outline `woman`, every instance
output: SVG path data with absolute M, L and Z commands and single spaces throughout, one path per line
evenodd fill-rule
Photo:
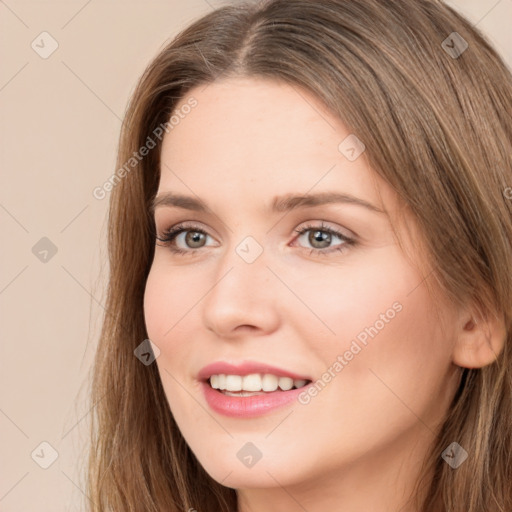
M 272 0 L 223 7 L 198 20 L 176 37 L 147 67 L 131 100 L 121 136 L 117 172 L 111 186 L 109 229 L 110 277 L 106 315 L 95 364 L 92 396 L 95 406 L 89 476 L 89 495 L 94 511 L 293 511 L 510 512 L 512 508 L 512 379 L 511 374 L 512 298 L 512 75 L 479 31 L 441 1 L 319 0 Z

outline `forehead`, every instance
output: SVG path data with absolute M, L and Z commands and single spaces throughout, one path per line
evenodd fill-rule
M 346 131 L 341 122 L 328 113 L 316 98 L 306 91 L 287 84 L 258 79 L 238 78 L 195 87 L 177 106 L 177 112 L 189 97 L 195 97 L 197 104 L 164 138 L 163 152 L 171 148 L 175 159 L 185 152 L 188 160 L 194 156 L 190 154 L 195 147 L 201 147 L 203 152 L 196 152 L 195 156 L 199 161 L 206 151 L 223 162 L 228 158 L 242 160 L 274 161 L 282 155 L 289 160 L 297 160 L 306 155 L 338 156 L 339 139 Z
M 176 107 L 175 112 L 179 114 L 179 120 L 164 137 L 161 156 L 161 177 L 159 191 L 170 190 L 188 194 L 193 193 L 206 198 L 222 193 L 230 196 L 232 201 L 241 196 L 264 197 L 290 193 L 335 191 L 362 196 L 376 204 L 382 203 L 376 195 L 377 177 L 367 164 L 364 152 L 356 160 L 349 160 L 343 152 L 345 141 L 354 137 L 341 121 L 326 109 L 320 100 L 304 89 L 280 82 L 248 78 L 236 78 L 199 86 L 191 90 Z M 180 110 L 192 97 L 197 105 L 193 109 Z

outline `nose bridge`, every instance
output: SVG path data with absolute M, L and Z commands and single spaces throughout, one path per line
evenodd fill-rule
M 209 295 L 228 300 L 236 299 L 242 304 L 246 305 L 252 302 L 252 298 L 257 297 L 261 299 L 265 288 L 264 283 L 268 281 L 270 272 L 266 266 L 267 254 L 262 245 L 252 236 L 248 235 L 228 249 L 220 258 L 218 270 L 213 288 Z
M 212 287 L 205 298 L 203 306 L 204 323 L 211 329 L 222 335 L 227 335 L 241 325 L 249 325 L 264 330 L 270 330 L 277 320 L 277 312 L 275 306 L 275 295 L 271 290 L 269 285 L 272 276 L 267 266 L 266 252 L 254 236 L 248 235 L 219 258 L 219 264 Z

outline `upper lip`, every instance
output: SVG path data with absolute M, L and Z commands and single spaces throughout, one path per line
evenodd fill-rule
M 298 380 L 311 380 L 311 378 L 307 376 L 303 376 L 296 373 L 261 362 L 246 361 L 239 364 L 232 364 L 221 361 L 217 361 L 202 368 L 198 374 L 198 379 L 205 381 L 209 379 L 213 375 L 223 374 L 232 375 L 238 375 L 243 376 L 256 373 L 263 374 L 272 374 L 278 377 L 287 377 Z

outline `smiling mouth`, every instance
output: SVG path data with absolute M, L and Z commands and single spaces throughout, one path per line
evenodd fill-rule
M 240 397 L 245 397 L 268 394 L 278 392 L 285 392 L 294 389 L 299 389 L 311 383 L 310 379 L 293 379 L 289 377 L 281 377 L 271 374 L 255 374 L 257 373 L 243 376 L 237 375 L 216 374 L 211 376 L 206 382 L 210 385 L 210 387 L 227 396 Z

